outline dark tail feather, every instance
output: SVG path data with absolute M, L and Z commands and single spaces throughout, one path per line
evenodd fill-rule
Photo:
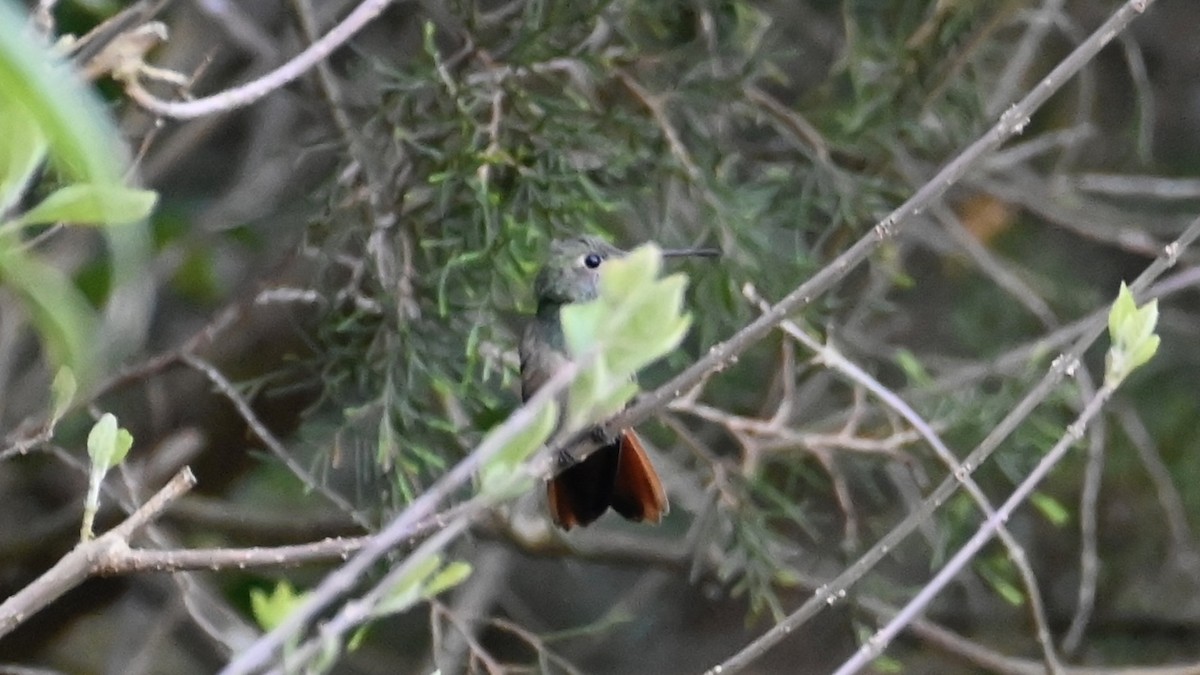
M 637 435 L 630 428 L 623 431 L 619 440 L 619 458 L 617 466 L 616 478 L 611 495 L 611 507 L 626 518 L 635 521 L 647 521 L 658 524 L 669 509 L 669 504 L 660 479 L 649 459 Z
M 628 520 L 658 523 L 670 508 L 663 486 L 638 437 L 632 430 L 624 430 L 617 442 L 599 449 L 577 464 L 570 467 L 549 482 L 547 491 L 550 514 L 557 525 L 566 530 L 576 526 L 586 526 L 598 519 L 610 506 Z
M 575 526 L 586 526 L 598 519 L 609 507 L 614 497 L 614 485 L 617 480 L 621 453 L 621 443 L 614 443 L 595 451 L 581 462 L 570 467 L 548 482 L 547 494 L 550 514 L 557 525 L 567 531 Z

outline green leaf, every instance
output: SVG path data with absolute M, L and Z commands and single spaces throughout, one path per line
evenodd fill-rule
M 71 370 L 63 365 L 58 371 L 51 385 L 53 404 L 51 419 L 52 424 L 58 421 L 68 411 L 74 400 L 77 390 L 77 382 Z
M 114 225 L 134 223 L 145 219 L 151 212 L 157 200 L 157 194 L 152 191 L 128 188 L 118 185 L 84 184 L 73 184 L 59 189 L 18 218 L 15 223 L 23 225 L 48 224 L 62 222 L 80 225 Z
M 871 665 L 872 669 L 876 672 L 885 674 L 902 673 L 906 672 L 906 665 L 901 661 L 895 658 L 885 655 L 873 659 Z
M 576 356 L 591 353 L 605 333 L 606 312 L 607 308 L 603 302 L 598 300 L 593 302 L 569 304 L 560 310 L 560 319 L 568 351 Z
M 1150 335 L 1135 348 L 1131 356 L 1129 366 L 1131 371 L 1143 365 L 1151 359 L 1156 353 L 1160 345 L 1161 341 L 1160 337 L 1156 335 Z
M 1138 308 L 1131 292 L 1123 282 L 1108 316 L 1108 325 L 1111 344 L 1106 357 L 1106 385 L 1115 387 L 1132 372 L 1150 360 L 1157 351 L 1161 340 L 1155 333 L 1158 316 L 1157 301 L 1152 301 Z
M 256 621 L 263 630 L 269 631 L 281 624 L 290 614 L 306 600 L 309 594 L 305 592 L 297 592 L 288 580 L 281 580 L 270 594 L 261 588 L 252 588 L 250 592 L 251 611 Z
M 927 386 L 931 384 L 932 379 L 924 366 L 910 350 L 906 349 L 899 349 L 894 354 L 894 359 L 896 363 L 912 383 L 918 386 Z
M 1111 308 L 1108 318 L 1108 324 L 1110 336 L 1115 336 L 1122 333 L 1126 324 L 1136 315 L 1137 307 L 1131 291 L 1123 281 L 1119 289 L 1118 297 Z
M 29 30 L 28 15 L 11 2 L 0 2 L 0 98 L 20 107 L 38 127 L 46 142 L 55 174 L 65 182 L 105 185 L 119 184 L 128 159 L 128 150 L 101 100 L 92 89 L 81 81 L 75 69 Z M 144 227 L 105 228 L 104 235 L 107 240 L 112 287 L 118 292 L 139 293 L 137 289 L 127 288 L 126 283 L 146 283 L 139 276 L 147 256 L 149 241 Z M 137 347 L 137 340 L 125 341 L 118 339 L 106 344 L 117 358 L 126 355 L 120 352 Z M 82 388 L 87 388 L 91 373 L 70 363 Z M 27 138 L 0 135 L 0 145 L 7 146 L 13 142 L 29 142 Z M 136 325 L 127 330 L 114 322 L 115 331 L 129 330 L 136 337 Z M 49 342 L 60 337 L 42 335 L 43 340 Z M 89 340 L 94 340 L 95 331 L 87 333 Z M 48 311 L 44 305 L 36 310 L 43 313 Z
M 34 119 L 14 100 L 7 98 L 0 99 L 0 143 L 0 215 L 8 213 L 18 202 L 37 169 L 45 158 L 48 142 Z
M 1032 503 L 1053 526 L 1061 527 L 1067 524 L 1070 520 L 1070 515 L 1067 509 L 1057 500 L 1042 493 L 1036 492 L 1029 497 Z
M 612 298 L 626 297 L 636 290 L 647 286 L 653 282 L 661 268 L 661 251 L 656 245 L 646 244 L 620 258 L 610 261 L 603 267 L 600 282 L 600 295 Z
M 96 95 L 81 85 L 77 76 L 63 60 L 31 36 L 27 28 L 27 17 L 8 2 L 0 2 L 0 90 L 8 100 L 17 101 L 42 130 L 54 156 L 66 173 L 85 182 L 117 183 L 126 153 L 117 140 L 121 138 Z M 0 136 L 0 143 L 9 143 L 12 139 Z
M 657 280 L 661 267 L 661 252 L 650 243 L 622 257 L 609 261 L 601 270 L 599 296 L 594 301 L 569 305 L 562 309 L 560 316 L 568 351 L 576 358 L 593 356 L 588 368 L 579 374 L 571 388 L 565 427 L 568 431 L 576 430 L 621 410 L 638 390 L 631 380 L 639 370 L 674 350 L 685 336 L 692 321 L 682 309 L 686 278 L 678 274 Z
M 92 460 L 92 465 L 102 473 L 120 464 L 127 455 L 132 445 L 133 440 L 132 436 L 126 429 L 118 427 L 116 416 L 106 412 L 93 427 L 88 436 L 87 443 L 88 453 Z
M 42 339 L 45 343 L 51 361 L 57 366 L 69 366 L 77 380 L 85 386 L 91 381 L 96 347 L 94 340 L 98 321 L 94 311 L 71 281 L 59 270 L 17 249 L 11 237 L 0 237 L 0 279 L 21 296 Z
M 377 618 L 407 610 L 420 600 L 429 598 L 460 584 L 472 573 L 471 564 L 458 560 L 442 567 L 442 556 L 435 553 L 422 560 L 395 582 L 384 598 L 371 610 L 371 615 Z
M 1024 594 L 1021 589 L 1014 585 L 1000 568 L 1003 563 L 998 563 L 985 560 L 975 567 L 987 583 L 1004 599 L 1013 606 L 1021 606 L 1024 602 Z
M 353 652 L 357 650 L 365 640 L 369 633 L 371 628 L 375 624 L 367 623 L 358 627 L 347 641 L 346 646 L 347 651 Z
M 378 436 L 376 454 L 376 464 L 384 471 L 390 471 L 394 463 L 394 459 L 400 455 L 400 447 L 395 429 L 391 419 L 391 412 L 385 395 L 385 404 L 381 416 L 378 431 Z
M 617 379 L 606 374 L 598 364 L 579 377 L 571 390 L 570 398 L 569 431 L 576 431 L 608 417 L 622 410 L 638 391 L 637 385 L 627 378 Z
M 542 446 L 553 432 L 558 418 L 558 407 L 554 402 L 550 402 L 541 409 L 532 423 L 522 429 L 482 467 L 480 475 L 481 493 L 490 495 L 500 498 L 528 488 L 533 479 L 523 472 L 519 471 L 520 465 Z
M 385 596 L 371 611 L 372 616 L 380 617 L 405 611 L 422 598 L 425 583 L 441 566 L 442 556 L 435 553 L 416 563 L 413 568 L 400 577 L 387 592 Z
M 427 598 L 435 596 L 460 584 L 468 578 L 472 571 L 472 566 L 464 561 L 456 561 L 448 564 L 427 582 L 423 591 L 423 596 Z

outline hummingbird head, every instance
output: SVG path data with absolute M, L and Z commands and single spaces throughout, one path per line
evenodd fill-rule
M 600 269 L 607 260 L 624 256 L 626 252 L 595 236 L 583 235 L 578 237 L 552 241 L 547 261 L 536 277 L 534 287 L 539 309 L 595 299 L 599 291 Z M 661 251 L 663 258 L 698 257 L 714 258 L 720 255 L 719 250 L 710 248 L 686 248 L 682 249 L 666 249 Z
M 597 297 L 601 266 L 608 260 L 623 256 L 625 252 L 594 236 L 585 235 L 569 239 L 552 241 L 547 261 L 536 277 L 534 288 L 539 307 L 546 304 L 555 305 L 589 301 Z

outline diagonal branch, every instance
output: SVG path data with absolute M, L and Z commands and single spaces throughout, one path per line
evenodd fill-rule
M 843 596 L 846 590 L 892 551 L 954 493 L 959 484 L 955 477 L 949 476 L 929 495 L 921 505 L 880 540 L 866 553 L 789 616 L 722 664 L 707 671 L 712 674 L 737 672 L 746 667 L 839 597 Z M 1054 361 L 1043 378 L 963 461 L 964 465 L 977 467 L 987 460 L 1009 434 L 1048 396 L 1067 373 L 1076 368 L 1083 354 L 1105 330 L 1107 312 L 1097 312 L 1084 322 L 1080 337 Z M 1198 218 L 1173 242 L 1165 247 L 1162 253 L 1129 287 L 1139 293 L 1177 261 L 1180 252 L 1200 237 L 1200 218 Z
M 370 22 L 379 16 L 393 0 L 364 0 L 338 24 L 322 37 L 314 42 L 299 54 L 276 69 L 248 83 L 205 97 L 188 101 L 169 101 L 157 98 L 143 88 L 135 81 L 130 83 L 127 92 L 133 100 L 146 109 L 160 116 L 178 119 L 192 119 L 232 111 L 249 105 L 297 79 L 348 41 Z
M 930 207 L 936 199 L 1006 141 L 1022 132 L 1033 114 L 1074 75 L 1093 59 L 1114 37 L 1151 4 L 1154 0 L 1129 0 L 1046 76 L 1019 102 L 1008 109 L 988 132 L 965 149 L 906 201 L 873 227 L 871 231 L 754 321 L 724 342 L 713 346 L 707 354 L 661 387 L 639 398 L 629 407 L 603 425 L 604 436 L 610 437 L 647 419 L 683 392 L 688 391 L 705 377 L 734 363 L 740 354 L 766 336 L 788 316 L 806 307 L 866 260 L 880 244 L 894 237 L 910 217 Z M 543 456 L 537 467 L 542 475 L 550 475 L 554 467 L 554 457 L 570 448 L 575 459 L 581 459 L 597 448 L 599 444 L 579 438 Z
M 111 551 L 129 548 L 130 539 L 162 513 L 169 505 L 191 489 L 196 484 L 196 478 L 189 468 L 184 468 L 154 496 L 119 525 L 101 536 L 77 546 L 37 579 L 0 604 L 0 637 L 9 633 L 25 620 L 92 575 L 101 571 L 100 563 Z

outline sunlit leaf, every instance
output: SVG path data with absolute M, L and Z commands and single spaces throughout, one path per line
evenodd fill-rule
M 269 594 L 261 588 L 252 588 L 250 592 L 250 601 L 252 614 L 260 627 L 268 631 L 273 629 L 279 625 L 306 600 L 309 594 L 305 592 L 297 592 L 288 580 L 281 580 Z
M 0 99 L 0 140 L 0 215 L 8 213 L 21 197 L 34 173 L 45 158 L 48 142 L 34 119 L 12 99 L 5 97 Z
M 102 473 L 120 464 L 127 455 L 132 445 L 133 439 L 131 434 L 126 429 L 118 427 L 117 418 L 110 413 L 105 413 L 93 427 L 89 433 L 87 441 L 87 449 L 93 465 Z
M 24 225 L 45 224 L 61 222 L 79 225 L 116 225 L 137 222 L 146 218 L 151 212 L 157 200 L 157 194 L 153 191 L 134 189 L 117 185 L 73 184 L 59 189 L 19 217 L 15 222 Z
M 372 615 L 378 617 L 405 611 L 422 598 L 424 583 L 441 567 L 442 557 L 438 554 L 432 554 L 414 564 L 413 568 L 396 581 L 388 590 L 384 599 L 373 608 Z
M 527 487 L 532 478 L 518 470 L 522 463 L 543 446 L 553 431 L 558 417 L 558 406 L 553 402 L 549 402 L 538 413 L 535 419 L 528 425 L 522 429 L 495 455 L 482 467 L 480 477 L 482 493 L 503 496 Z
M 1056 526 L 1061 527 L 1070 522 L 1070 513 L 1059 501 L 1043 493 L 1036 492 L 1029 497 L 1031 502 L 1043 515 L 1050 523 Z
M 0 3 L 0 89 L 7 98 L 18 101 L 42 129 L 54 156 L 68 176 L 87 182 L 117 184 L 126 153 L 117 140 L 121 137 L 95 95 L 81 86 L 68 64 L 58 61 L 46 47 L 35 40 L 27 29 L 27 19 L 10 3 Z
M 52 382 L 51 387 L 53 402 L 51 421 L 56 423 L 69 409 L 73 402 L 78 389 L 78 385 L 75 376 L 68 367 L 62 366 L 58 371 Z
M 1150 360 L 1157 351 L 1161 340 L 1155 332 L 1158 316 L 1157 299 L 1137 308 L 1132 293 L 1123 282 L 1109 313 L 1108 322 L 1111 344 L 1106 356 L 1106 385 L 1116 386 L 1132 372 Z
M 19 250 L 9 238 L 0 238 L 0 280 L 23 298 L 33 321 L 46 345 L 51 361 L 56 365 L 69 367 L 80 383 L 89 383 L 94 367 L 96 326 L 98 322 L 94 311 L 71 281 L 59 270 Z
M 468 578 L 472 571 L 472 566 L 464 561 L 456 561 L 448 564 L 427 582 L 423 591 L 424 597 L 433 597 L 460 584 Z

